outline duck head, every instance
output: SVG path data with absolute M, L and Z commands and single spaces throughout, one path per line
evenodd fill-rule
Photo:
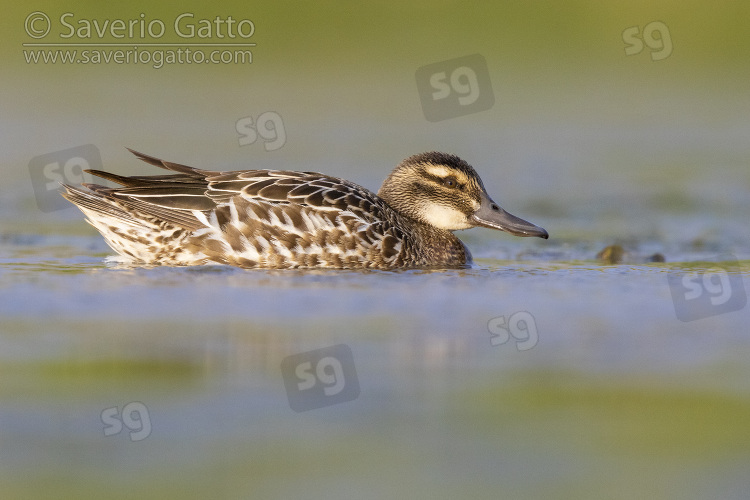
M 517 236 L 549 238 L 546 230 L 511 214 L 499 207 L 488 195 L 479 176 L 470 165 L 456 156 L 437 152 L 430 152 L 412 156 L 402 161 L 384 182 L 378 194 L 382 198 L 396 211 L 431 226 L 448 231 L 460 230 L 478 226 L 501 230 Z

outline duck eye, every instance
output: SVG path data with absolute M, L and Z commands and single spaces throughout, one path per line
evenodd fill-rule
M 457 184 L 456 180 L 452 177 L 447 178 L 443 180 L 443 185 L 450 188 L 453 188 L 457 186 Z

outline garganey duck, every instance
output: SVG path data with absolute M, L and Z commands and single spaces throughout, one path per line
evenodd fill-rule
M 546 230 L 503 211 L 488 195 L 479 176 L 469 164 L 454 155 L 432 152 L 411 156 L 400 163 L 387 178 L 377 194 L 349 181 L 319 173 L 270 170 L 215 172 L 169 162 L 131 150 L 142 161 L 177 173 L 168 175 L 127 177 L 96 170 L 88 172 L 121 185 L 115 188 L 94 184 L 82 184 L 86 189 L 65 185 L 65 197 L 79 208 L 112 248 L 126 261 L 145 264 L 184 265 L 227 264 L 245 268 L 371 268 L 462 267 L 471 263 L 471 253 L 451 231 L 479 226 L 505 231 L 515 235 L 548 238 Z

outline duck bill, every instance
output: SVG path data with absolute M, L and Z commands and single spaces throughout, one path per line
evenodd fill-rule
M 527 237 L 540 237 L 546 239 L 549 237 L 548 232 L 544 229 L 511 214 L 501 208 L 484 193 L 482 195 L 480 208 L 471 217 L 474 223 L 479 226 L 504 231 L 516 236 Z

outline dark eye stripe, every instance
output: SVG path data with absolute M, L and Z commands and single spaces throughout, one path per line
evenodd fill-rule
M 460 184 L 455 176 L 451 175 L 447 177 L 441 177 L 430 175 L 424 175 L 434 182 L 441 185 L 453 188 L 463 189 L 465 186 L 465 184 Z M 453 186 L 447 186 L 447 181 L 453 181 Z

